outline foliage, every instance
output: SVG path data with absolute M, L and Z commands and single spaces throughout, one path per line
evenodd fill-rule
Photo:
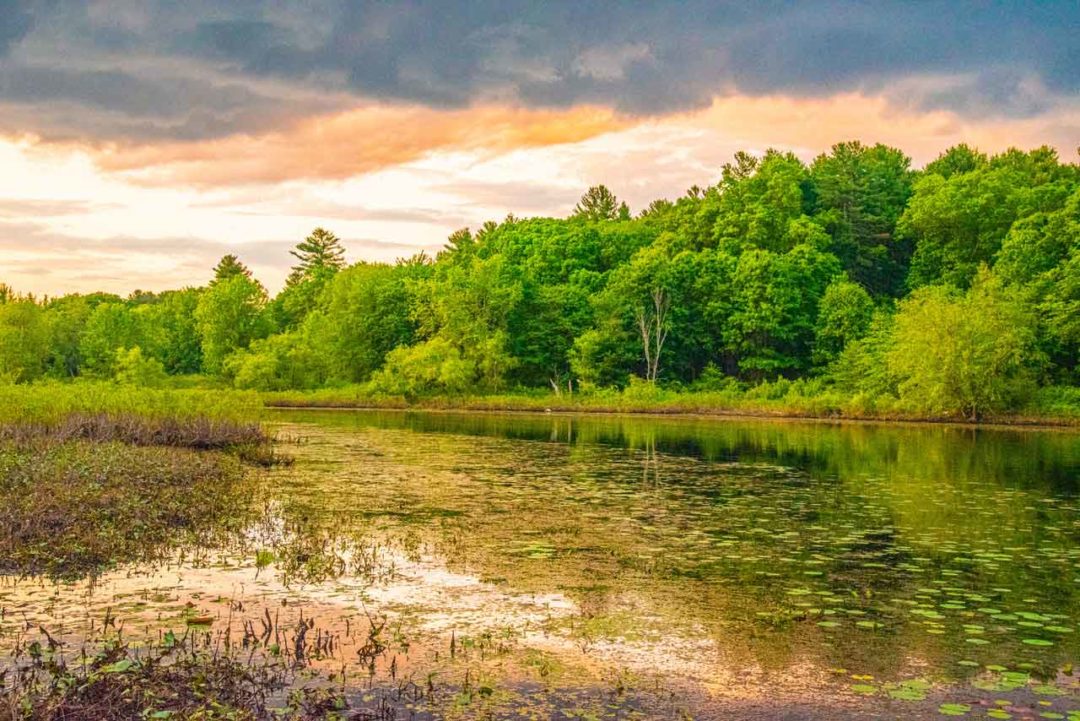
M 1048 147 L 988 156 L 961 144 L 918 171 L 899 149 L 852 141 L 837 144 L 808 164 L 790 152 L 737 153 L 714 186 L 692 187 L 679 199 L 653 201 L 635 218 L 605 185 L 590 187 L 568 218 L 513 218 L 455 231 L 434 259 L 423 254 L 392 264 L 362 262 L 346 267 L 342 242 L 330 231 L 319 227 L 292 250 L 296 263 L 283 289 L 272 298 L 236 255 L 222 257 L 205 287 L 156 293 L 70 295 L 41 301 L 0 290 L 0 379 L 17 382 L 90 376 L 159 383 L 158 362 L 174 384 L 180 375 L 205 374 L 215 381 L 268 392 L 368 384 L 364 393 L 418 399 L 440 394 L 553 393 L 555 397 L 642 389 L 636 378 L 662 388 L 734 388 L 750 383 L 776 394 L 785 380 L 825 384 L 816 398 L 846 394 L 875 409 L 907 407 L 912 413 L 971 416 L 1022 409 L 1032 384 L 1076 385 L 1080 370 L 1080 166 L 1063 162 Z M 932 320 L 953 324 L 931 354 Z M 999 326 L 967 314 L 1005 313 Z
M 202 347 L 204 369 L 211 373 L 219 373 L 223 369 L 225 358 L 234 351 L 246 348 L 252 341 L 269 334 L 269 320 L 265 312 L 267 297 L 265 289 L 256 281 L 242 274 L 238 274 L 211 285 L 199 300 L 195 312 L 195 317 Z
M 462 355 L 458 348 L 444 338 L 436 337 L 415 345 L 396 348 L 387 356 L 385 368 L 377 373 L 370 384 L 377 393 L 413 397 L 437 393 L 460 393 L 470 388 L 475 380 L 476 372 L 475 363 Z
M 114 379 L 119 383 L 145 387 L 158 387 L 165 384 L 167 377 L 163 364 L 155 358 L 145 356 L 140 347 L 136 346 L 129 349 L 121 349 L 116 352 L 115 369 Z
M 598 185 L 588 189 L 574 209 L 573 217 L 593 221 L 607 221 L 621 219 L 629 219 L 629 210 L 625 203 L 620 203 L 611 191 L 604 185 Z
M 303 241 L 298 244 L 290 253 L 298 260 L 298 264 L 294 267 L 289 279 L 289 283 L 296 283 L 301 281 L 305 278 L 324 270 L 336 271 L 341 269 L 345 266 L 344 255 L 344 249 L 338 237 L 324 228 L 318 227 Z
M 224 255 L 213 270 L 213 277 L 211 285 L 241 276 L 248 278 L 252 278 L 252 271 L 239 261 L 239 258 L 233 254 Z
M 42 375 L 49 350 L 49 336 L 45 314 L 37 304 L 28 299 L 18 299 L 5 294 L 6 301 L 0 304 L 0 381 L 30 381 Z
M 1032 389 L 1034 376 L 1042 360 L 1036 349 L 1035 315 L 1021 292 L 1006 288 L 984 268 L 970 290 L 962 294 L 947 286 L 935 286 L 922 289 L 900 304 L 896 317 L 892 345 L 886 356 L 888 367 L 899 379 L 899 398 L 920 410 L 932 414 L 960 414 L 967 419 L 976 420 L 989 413 L 1015 406 Z
M 827 286 L 820 302 L 815 334 L 814 359 L 817 364 L 826 365 L 837 357 L 849 343 L 865 336 L 870 327 L 874 312 L 873 299 L 862 286 L 845 278 L 836 280 Z

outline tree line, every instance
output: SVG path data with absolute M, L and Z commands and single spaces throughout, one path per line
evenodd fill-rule
M 454 232 L 435 258 L 422 253 L 394 264 L 345 262 L 342 242 L 331 232 L 318 228 L 292 251 L 296 263 L 282 291 L 272 298 L 237 257 L 225 255 L 204 287 L 120 296 L 98 292 L 35 300 L 0 285 L 0 376 L 12 381 L 91 376 L 144 384 L 161 383 L 170 375 L 207 374 L 244 389 L 309 389 L 338 384 L 366 384 L 370 393 L 408 396 L 494 392 L 544 387 L 559 395 L 642 383 L 710 391 L 796 378 L 855 395 L 895 398 L 923 412 L 979 415 L 1021 407 L 1039 386 L 1077 386 L 1080 349 L 1080 165 L 1064 162 L 1048 147 L 989 156 L 963 144 L 949 149 L 920 171 L 896 148 L 846 141 L 806 164 L 790 152 L 737 153 L 715 186 L 693 188 L 675 201 L 657 200 L 635 215 L 604 186 L 591 187 L 568 218 L 514 218 Z

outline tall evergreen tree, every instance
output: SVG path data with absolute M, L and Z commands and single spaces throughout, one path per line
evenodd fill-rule
M 291 286 L 323 271 L 335 272 L 345 266 L 344 249 L 338 237 L 326 229 L 318 227 L 303 241 L 298 244 L 290 253 L 300 262 L 293 268 L 287 281 Z
M 251 270 L 241 263 L 236 255 L 232 254 L 224 255 L 213 270 L 214 276 L 211 285 L 240 276 L 251 278 L 252 274 Z
M 572 217 L 595 221 L 623 219 L 629 219 L 629 209 L 625 203 L 620 203 L 616 196 L 604 185 L 597 185 L 589 188 L 575 207 Z

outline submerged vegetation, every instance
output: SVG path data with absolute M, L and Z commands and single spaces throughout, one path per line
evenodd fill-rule
M 160 293 L 135 292 L 127 299 L 104 293 L 35 299 L 0 290 L 0 377 L 17 382 L 86 377 L 111 380 L 122 386 L 166 386 L 200 373 L 202 383 L 275 392 L 327 390 L 330 398 L 352 395 L 367 402 L 462 405 L 460 399 L 483 397 L 489 406 L 543 403 L 582 408 L 655 403 L 666 409 L 708 406 L 826 415 L 982 419 L 1014 415 L 1077 417 L 1080 349 L 1080 166 L 1061 161 L 1049 147 L 988 156 L 961 144 L 918 171 L 899 149 L 846 141 L 807 164 L 790 153 L 737 154 L 715 185 L 693 188 L 674 202 L 659 199 L 635 214 L 602 185 L 589 190 L 569 218 L 514 218 L 454 233 L 436 258 L 421 254 L 391 265 L 362 262 L 346 267 L 341 243 L 331 232 L 319 228 L 293 250 L 297 262 L 283 290 L 272 298 L 235 255 L 222 258 L 207 286 Z
M 116 442 L 103 442 L 23 440 L 18 443 L 0 443 L 0 573 L 14 575 L 45 575 L 59 577 L 80 577 L 133 561 L 151 561 L 167 553 L 180 541 L 192 546 L 210 543 L 210 535 L 232 524 L 227 521 L 247 510 L 251 495 L 238 460 L 219 454 L 207 454 L 179 448 L 139 448 Z

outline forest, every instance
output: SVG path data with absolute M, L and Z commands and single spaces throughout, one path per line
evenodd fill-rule
M 978 419 L 1011 413 L 1075 415 L 1080 409 L 1080 169 L 1047 147 L 989 155 L 964 145 L 953 146 L 920 170 L 901 149 L 844 141 L 807 164 L 790 152 L 737 153 L 714 186 L 691 188 L 678 200 L 657 200 L 635 213 L 603 185 L 588 189 L 569 218 L 507 218 L 453 233 L 434 258 L 423 253 L 389 264 L 345 261 L 342 241 L 321 227 L 294 248 L 295 264 L 283 289 L 272 297 L 237 256 L 222 257 L 204 286 L 118 296 L 107 292 L 35 298 L 0 284 L 0 382 L 25 383 L 89 378 L 142 386 L 217 385 L 268 392 L 345 388 L 369 398 L 419 399 L 520 394 L 549 398 L 658 397 L 662 394 L 714 394 L 763 399 L 834 397 L 836 408 L 858 416 L 899 410 L 916 416 Z

